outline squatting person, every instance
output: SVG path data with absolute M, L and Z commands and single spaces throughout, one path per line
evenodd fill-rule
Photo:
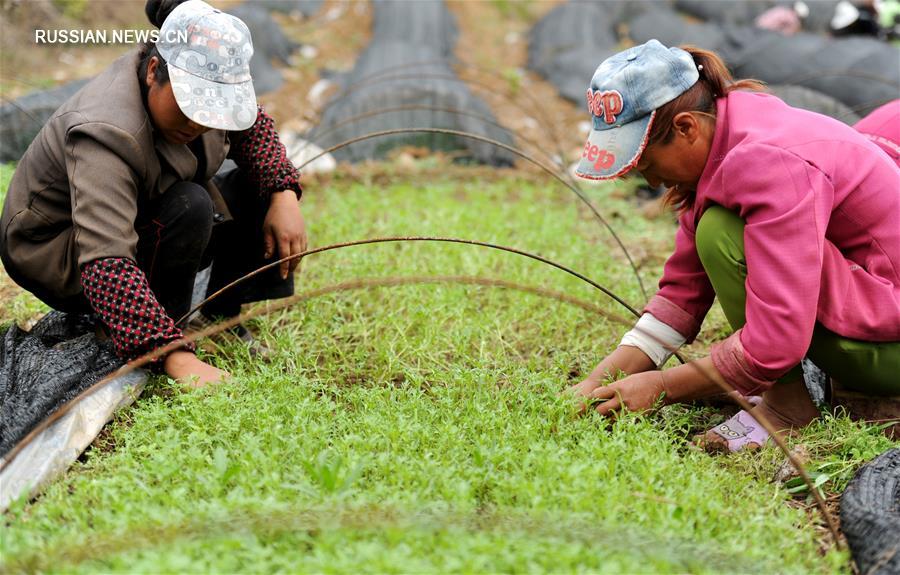
M 806 425 L 819 414 L 805 388 L 800 365 L 805 356 L 845 388 L 871 395 L 900 395 L 900 164 L 900 101 L 891 103 L 854 129 L 828 117 L 791 107 L 763 91 L 763 84 L 750 80 L 734 81 L 717 54 L 689 47 L 668 48 L 653 40 L 610 57 L 595 70 L 587 96 L 594 124 L 577 171 L 581 177 L 600 180 L 618 178 L 634 167 L 653 186 L 666 185 L 666 200 L 680 212 L 674 252 L 665 265 L 658 291 L 635 326 L 585 380 L 569 389 L 600 403 L 596 411 L 606 415 L 622 408 L 645 410 L 661 399 L 666 404 L 718 394 L 724 381 L 746 396 L 763 396 L 751 413 L 743 412 L 705 434 L 704 441 L 711 449 L 732 451 L 764 444 L 769 436 L 752 416 L 761 414 L 783 430 Z M 682 366 L 658 370 L 674 350 L 697 335 L 706 314 L 717 296 L 734 333 L 712 347 L 709 356 Z M 607 386 L 603 381 L 620 370 L 630 375 Z
M 118 354 L 127 361 L 183 337 L 174 321 L 188 311 L 196 271 L 212 261 L 209 293 L 273 258 L 299 253 L 306 248 L 305 226 L 298 202 L 301 192 L 296 171 L 278 138 L 272 119 L 257 104 L 248 65 L 253 51 L 249 30 L 242 21 L 197 0 L 148 0 L 145 13 L 160 31 L 156 44 L 147 44 L 120 58 L 65 103 L 44 126 L 18 164 L 0 218 L 0 256 L 11 278 L 50 306 L 63 311 L 95 313 L 105 325 Z M 242 303 L 292 295 L 294 262 L 218 299 L 202 311 L 209 317 L 238 315 Z M 189 345 L 158 360 L 154 366 L 174 378 L 203 385 L 228 375 L 197 358 Z M 239 168 L 215 177 L 226 156 Z

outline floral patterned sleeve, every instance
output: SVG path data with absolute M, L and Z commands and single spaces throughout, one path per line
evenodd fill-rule
M 84 265 L 81 274 L 81 280 L 85 295 L 93 309 L 108 328 L 117 355 L 126 361 L 134 359 L 183 337 L 182 331 L 178 328 L 151 291 L 145 275 L 133 260 L 126 258 L 102 258 Z M 155 371 L 161 371 L 164 358 L 157 358 L 150 366 Z M 185 349 L 193 352 L 193 344 L 185 344 Z
M 299 181 L 299 173 L 287 156 L 287 152 L 276 131 L 274 120 L 259 105 L 256 123 L 245 131 L 231 133 L 230 137 L 232 142 L 228 155 L 241 169 L 246 171 L 251 181 L 257 186 L 259 193 L 268 198 L 272 193 L 290 189 L 294 191 L 299 199 L 302 193 Z

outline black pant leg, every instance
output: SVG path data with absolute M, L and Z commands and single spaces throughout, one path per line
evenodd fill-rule
M 213 217 L 213 203 L 206 188 L 191 182 L 180 182 L 170 187 L 161 196 L 140 209 L 136 229 L 139 237 L 137 249 L 137 263 L 144 272 L 152 291 L 172 319 L 177 320 L 190 309 L 193 284 L 211 236 Z
M 259 196 L 254 185 L 248 181 L 240 169 L 235 169 L 215 177 L 214 181 L 221 193 L 232 216 L 232 221 L 215 224 L 208 253 L 212 260 L 212 268 L 207 291 L 208 295 L 246 274 L 278 259 L 277 248 L 272 258 L 264 258 L 264 243 L 263 224 L 269 205 L 269 200 Z M 225 292 L 204 307 L 204 313 L 209 316 L 231 317 L 240 314 L 241 304 L 287 297 L 294 294 L 293 276 L 282 279 L 276 266 Z

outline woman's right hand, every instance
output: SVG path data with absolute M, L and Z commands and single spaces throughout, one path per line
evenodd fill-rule
M 589 376 L 579 383 L 566 389 L 579 399 L 584 398 L 590 398 L 593 392 L 611 378 L 615 377 L 620 371 L 629 375 L 655 369 L 656 367 L 652 360 L 641 350 L 631 346 L 619 346 L 596 366 Z M 579 413 L 583 413 L 590 402 L 582 401 L 579 407 Z
M 222 383 L 231 376 L 228 373 L 200 360 L 193 353 L 182 350 L 176 350 L 168 355 L 164 362 L 164 368 L 167 375 L 184 385 L 195 388 L 200 388 L 210 384 Z

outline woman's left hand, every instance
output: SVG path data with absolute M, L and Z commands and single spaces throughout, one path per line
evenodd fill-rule
M 307 238 L 305 224 L 296 195 L 291 189 L 272 194 L 269 207 L 263 225 L 265 258 L 274 257 L 276 246 L 279 259 L 300 253 L 307 249 Z M 299 258 L 280 263 L 280 271 L 282 278 L 286 279 L 289 273 L 293 273 L 300 262 Z
M 607 416 L 625 408 L 631 411 L 642 411 L 652 408 L 664 393 L 665 389 L 665 383 L 663 372 L 654 370 L 635 374 L 605 386 L 597 387 L 590 395 L 589 402 L 596 405 L 595 409 L 600 415 Z

